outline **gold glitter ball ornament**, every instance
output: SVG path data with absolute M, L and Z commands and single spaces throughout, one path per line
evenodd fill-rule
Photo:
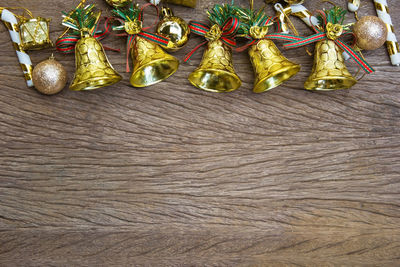
M 162 15 L 161 19 L 156 28 L 156 32 L 160 35 L 166 37 L 170 40 L 168 44 L 164 49 L 170 52 L 176 51 L 180 49 L 188 42 L 190 33 L 190 29 L 187 23 L 181 18 L 174 15 L 171 9 L 163 7 L 162 10 Z
M 362 49 L 367 50 L 373 50 L 383 46 L 387 38 L 388 31 L 384 22 L 379 18 L 375 16 L 364 16 L 354 24 L 353 31 L 357 38 L 357 46 Z
M 46 60 L 41 62 L 34 68 L 33 73 L 33 82 L 36 89 L 40 92 L 47 95 L 52 95 L 57 93 L 61 91 L 65 87 L 67 80 L 67 73 L 65 69 L 62 64 L 60 64 L 53 56 Z

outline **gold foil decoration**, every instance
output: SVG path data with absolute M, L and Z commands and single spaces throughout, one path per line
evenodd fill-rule
M 87 33 L 77 42 L 75 49 L 75 55 L 76 69 L 72 84 L 71 83 L 70 89 L 76 91 L 87 90 L 91 90 L 114 84 L 120 81 L 122 78 L 113 68 L 109 62 L 103 47 L 99 41 Z
M 335 40 L 339 38 L 342 35 L 343 31 L 343 26 L 339 24 L 334 24 L 330 22 L 329 21 L 326 25 L 326 32 L 327 38 L 331 40 Z
M 146 87 L 164 80 L 176 72 L 179 66 L 179 61 L 174 57 L 164 52 L 162 48 L 157 44 L 147 40 L 137 35 L 131 48 L 131 52 L 134 68 L 130 80 L 131 85 L 135 87 Z
M 343 61 L 342 50 L 331 40 L 323 40 L 316 43 L 315 50 L 314 63 L 311 74 L 308 78 L 304 85 L 305 89 L 310 90 L 322 90 L 324 91 L 342 89 L 348 89 L 357 83 L 357 81 L 349 72 Z
M 49 36 L 49 24 L 51 20 L 39 17 L 35 18 L 22 20 L 20 26 L 21 47 L 25 50 L 37 50 L 42 49 L 53 46 L 53 44 Z
M 47 48 L 53 46 L 53 44 L 50 38 L 49 24 L 52 19 L 45 19 L 47 18 L 37 17 L 35 19 L 31 11 L 23 7 L 7 7 L 9 8 L 0 7 L 0 14 L 4 9 L 15 10 L 21 10 L 30 17 L 28 18 L 23 15 L 13 14 L 18 20 L 18 31 L 20 39 L 20 48 L 25 51 L 30 50 L 37 50 Z

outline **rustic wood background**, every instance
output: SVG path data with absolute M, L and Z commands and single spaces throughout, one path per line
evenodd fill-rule
M 124 81 L 114 86 L 89 92 L 72 92 L 67 89 L 55 96 L 44 96 L 26 86 L 6 29 L 1 25 L 0 99 L 0 266 L 233 266 L 400 266 L 400 113 L 399 68 L 391 66 L 385 48 L 365 53 L 368 62 L 376 68 L 376 73 L 366 77 L 350 90 L 331 92 L 307 92 L 301 86 L 310 72 L 313 60 L 301 49 L 283 52 L 288 58 L 302 64 L 302 70 L 297 76 L 280 87 L 263 94 L 252 94 L 253 73 L 247 54 L 234 54 L 234 63 L 244 85 L 238 90 L 227 94 L 207 93 L 192 87 L 186 79 L 200 62 L 202 51 L 197 52 L 190 64 L 182 64 L 178 72 L 166 81 L 146 89 L 136 89 L 129 86 L 129 74 L 125 72 L 124 53 L 107 52 L 112 64 L 124 77 Z M 72 9 L 79 1 L 45 0 L 1 1 L 0 6 L 25 6 L 38 16 L 52 17 L 51 36 L 54 41 L 61 32 L 60 11 Z M 198 0 L 198 9 L 174 6 L 175 14 L 187 19 L 204 19 L 204 9 L 210 7 L 214 1 Z M 74 55 L 55 55 L 68 69 L 71 81 L 74 70 Z M 30 52 L 33 62 L 37 63 L 49 57 L 54 49 Z M 371 1 L 364 1 L 359 15 L 376 15 Z M 125 48 L 125 40 L 114 37 L 104 41 L 108 46 Z M 180 59 L 200 41 L 193 37 L 187 47 L 175 55 Z M 400 14 L 400 2 L 390 0 L 391 14 Z M 302 34 L 312 33 L 298 19 L 292 19 Z M 308 0 L 305 4 L 310 8 L 321 6 L 320 1 Z M 393 16 L 395 27 L 400 35 L 400 17 Z M 106 4 L 99 0 L 94 0 L 108 14 Z M 356 67 L 349 61 L 349 68 L 354 74 Z M 344 6 L 348 1 L 336 0 Z

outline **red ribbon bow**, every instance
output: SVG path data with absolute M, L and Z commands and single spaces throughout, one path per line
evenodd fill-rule
M 273 34 L 268 34 L 263 37 L 258 39 L 253 37 L 249 34 L 244 37 L 248 39 L 252 41 L 251 42 L 243 46 L 236 49 L 237 52 L 241 52 L 245 50 L 249 47 L 256 44 L 260 41 L 265 39 L 272 40 L 276 40 L 293 41 L 298 39 L 292 36 L 294 35 L 291 35 L 283 33 L 271 33 Z M 268 25 L 272 19 L 271 17 L 270 17 L 265 20 L 262 21 L 256 25 L 255 26 L 261 27 L 268 26 Z M 278 22 L 274 22 L 276 23 L 281 24 Z
M 56 50 L 62 53 L 70 53 L 74 52 L 77 42 L 81 39 L 81 35 L 79 31 L 78 33 L 75 33 L 64 35 L 58 39 L 57 38 L 56 44 Z M 94 32 L 93 37 L 100 41 L 101 40 L 105 38 L 108 33 L 108 30 L 98 30 L 99 23 L 97 23 L 93 32 Z M 120 51 L 119 49 L 115 49 L 104 46 L 103 46 L 105 50 L 110 50 L 118 52 Z

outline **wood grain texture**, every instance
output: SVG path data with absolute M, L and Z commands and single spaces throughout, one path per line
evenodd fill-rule
M 120 84 L 90 92 L 74 92 L 67 90 L 53 97 L 44 96 L 26 87 L 5 26 L 0 28 L 0 136 L 0 266 L 359 266 L 400 266 L 400 113 L 399 68 L 391 67 L 384 47 L 364 55 L 377 72 L 366 77 L 350 90 L 323 93 L 300 90 L 311 69 L 312 59 L 301 49 L 282 52 L 290 59 L 303 65 L 300 73 L 284 85 L 265 94 L 252 94 L 253 73 L 247 54 L 234 54 L 234 64 L 244 84 L 239 90 L 228 94 L 213 94 L 200 91 L 189 84 L 187 77 L 199 63 L 202 52 L 197 52 L 189 64 L 183 64 L 176 74 L 164 82 L 145 89 L 136 89 L 129 86 L 129 74 L 124 72 L 124 53 L 108 52 L 109 60 L 125 78 Z M 36 15 L 52 18 L 51 35 L 54 40 L 61 32 L 60 11 L 73 8 L 78 1 L 44 0 L 0 1 L 0 6 L 25 6 Z M 187 19 L 204 19 L 203 10 L 211 6 L 213 1 L 199 0 L 198 9 L 174 7 L 175 14 Z M 56 54 L 57 59 L 67 67 L 71 79 L 74 69 L 74 56 Z M 33 63 L 47 59 L 53 50 L 30 52 Z M 109 38 L 104 41 L 107 46 L 125 48 L 125 39 Z M 365 1 L 359 15 L 374 15 L 372 1 Z M 188 46 L 175 55 L 181 59 L 199 40 L 193 38 Z M 391 13 L 400 14 L 400 2 L 389 0 Z M 303 34 L 312 33 L 299 20 L 293 20 Z M 393 16 L 394 24 L 400 34 L 400 17 Z M 308 0 L 307 7 L 317 7 L 320 1 Z M 103 1 L 95 0 L 102 9 L 108 10 Z M 356 71 L 355 64 L 348 62 L 349 70 Z M 344 5 L 347 1 L 336 1 Z

